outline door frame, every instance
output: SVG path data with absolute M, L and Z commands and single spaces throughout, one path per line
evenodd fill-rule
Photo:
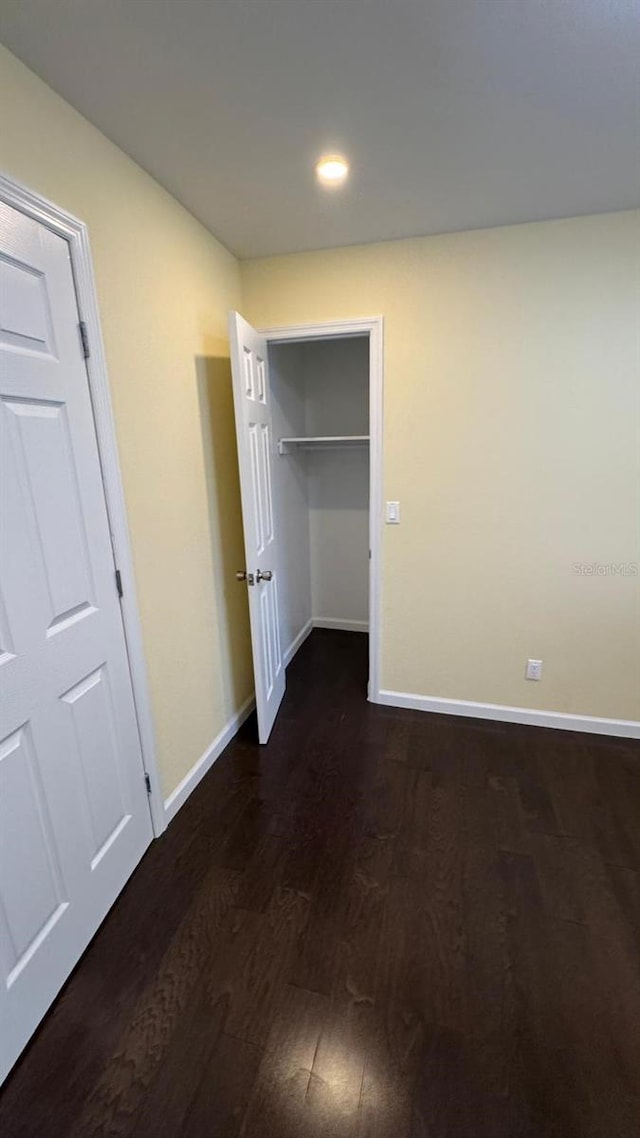
M 272 327 L 257 329 L 269 344 L 289 342 L 303 342 L 367 336 L 369 341 L 369 424 L 370 446 L 369 491 L 369 665 L 368 698 L 370 702 L 378 703 L 381 680 L 381 614 L 382 568 L 383 482 L 383 399 L 384 377 L 383 339 L 384 321 L 383 316 L 375 316 Z
M 167 824 L 158 769 L 150 697 L 126 512 L 107 369 L 87 225 L 31 189 L 0 173 L 0 200 L 41 224 L 68 242 L 79 318 L 85 324 L 90 352 L 85 364 L 90 394 L 115 567 L 119 569 L 123 590 L 120 604 L 142 759 L 141 777 L 148 775 L 151 788 L 149 803 L 153 832 L 156 837 L 165 830 Z

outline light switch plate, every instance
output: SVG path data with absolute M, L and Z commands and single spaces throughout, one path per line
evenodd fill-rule
M 400 503 L 397 501 L 386 501 L 386 524 L 400 524 Z

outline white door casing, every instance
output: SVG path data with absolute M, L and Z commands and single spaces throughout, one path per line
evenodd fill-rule
M 266 340 L 236 312 L 230 312 L 229 323 L 235 416 L 239 462 L 246 564 L 259 738 L 260 744 L 267 741 L 285 691 L 285 671 L 281 653 L 278 610 L 278 552 L 272 496 L 272 472 L 273 444 Z M 261 578 L 264 572 L 271 575 L 268 579 Z
M 259 329 L 259 333 L 269 344 L 301 343 L 355 336 L 367 336 L 369 341 L 369 526 L 369 665 L 368 698 L 371 702 L 380 702 L 381 666 L 382 546 L 383 468 L 383 392 L 384 382 L 383 339 L 384 321 L 382 316 L 373 316 L 325 321 L 317 323 L 277 326 Z
M 0 1079 L 9 1070 L 149 844 L 152 832 L 124 632 L 114 574 L 115 570 L 90 394 L 79 334 L 77 308 L 68 242 L 34 219 L 0 201 L 0 375 L 1 477 L 0 733 Z

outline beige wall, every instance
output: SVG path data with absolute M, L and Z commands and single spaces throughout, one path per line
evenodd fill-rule
M 0 168 L 87 222 L 93 253 L 150 681 L 161 778 L 166 796 L 177 784 L 252 690 L 245 591 L 236 585 L 232 573 L 244 560 L 238 501 L 238 480 L 226 328 L 227 310 L 240 304 L 238 263 L 215 239 L 135 164 L 7 52 L 0 48 L 0 103 L 5 110 L 0 129 Z
M 404 692 L 616 718 L 640 719 L 640 577 L 577 575 L 574 563 L 640 562 L 640 214 L 631 212 L 256 260 L 242 265 L 244 315 L 255 324 L 271 325 L 383 314 L 385 321 L 385 497 L 401 501 L 402 525 L 384 529 L 382 687 Z M 545 675 L 539 684 L 523 679 L 526 657 L 543 658 Z

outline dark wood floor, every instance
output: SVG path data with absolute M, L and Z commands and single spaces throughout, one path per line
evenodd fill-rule
M 640 1133 L 640 758 L 636 744 L 584 735 L 375 708 L 365 702 L 366 638 L 360 634 L 315 631 L 289 671 L 288 693 L 269 746 L 259 749 L 248 723 L 161 838 L 154 843 L 7 1084 L 0 1104 L 2 1138 L 113 1136 L 203 1138 L 578 1138 L 637 1138 Z

